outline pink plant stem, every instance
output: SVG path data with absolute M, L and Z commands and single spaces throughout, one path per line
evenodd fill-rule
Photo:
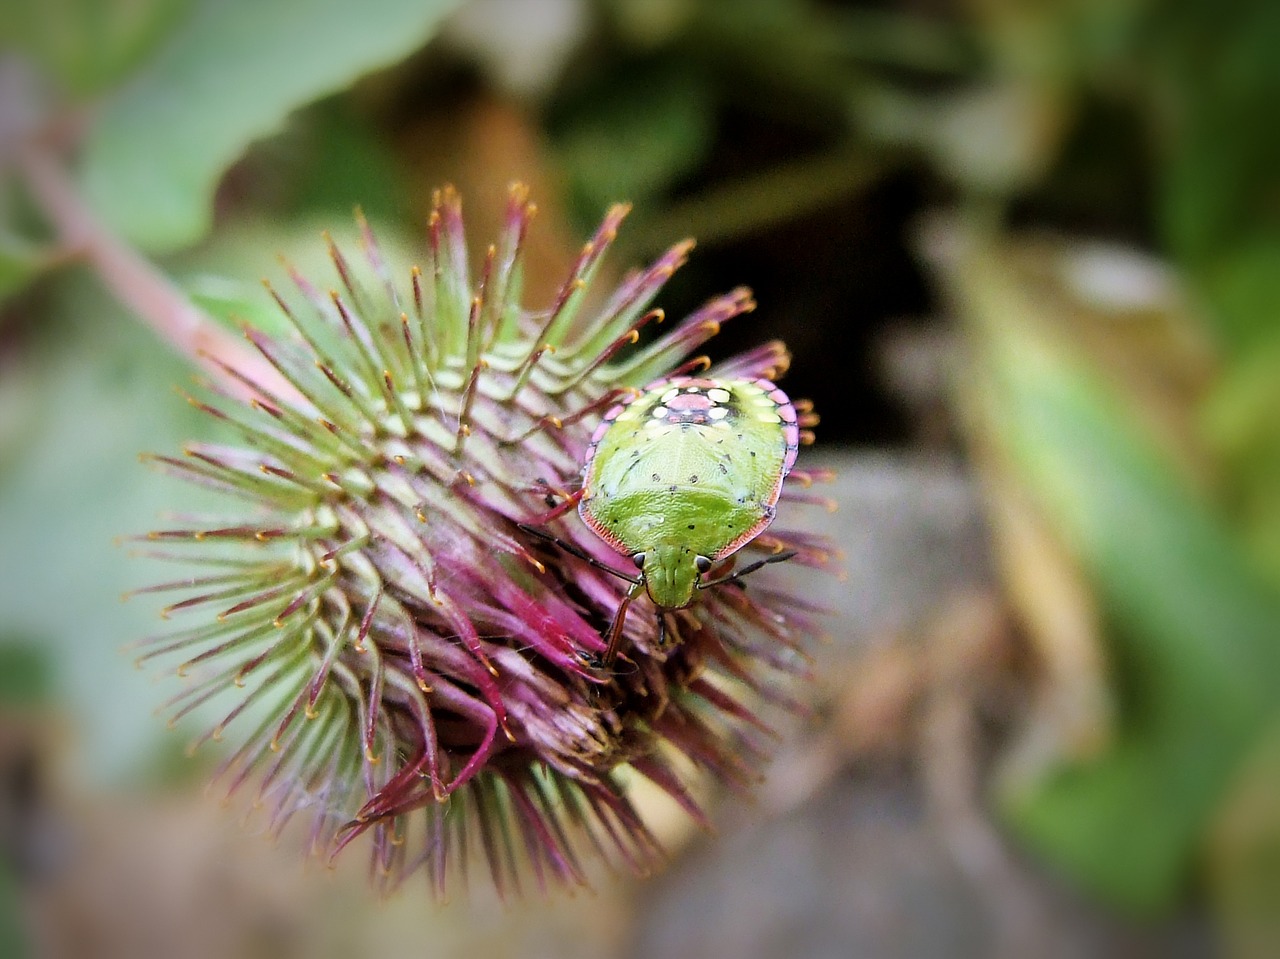
M 103 225 L 87 207 L 63 166 L 62 158 L 47 147 L 33 143 L 18 152 L 18 164 L 37 204 L 55 228 L 63 245 L 84 257 L 107 288 L 127 308 L 182 355 L 202 367 L 224 389 L 249 400 L 257 395 L 244 383 L 226 375 L 215 360 L 235 369 L 277 397 L 301 400 L 296 391 L 263 356 L 196 307 L 182 291 L 152 263 Z

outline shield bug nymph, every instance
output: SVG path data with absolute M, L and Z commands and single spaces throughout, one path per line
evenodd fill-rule
M 792 552 L 771 556 L 711 582 L 702 578 L 717 564 L 758 536 L 772 522 L 784 479 L 795 462 L 800 436 L 796 410 L 785 394 L 769 380 L 677 377 L 656 381 L 630 400 L 610 409 L 593 436 L 585 456 L 578 510 L 588 527 L 619 553 L 630 557 L 640 573 L 634 577 L 619 573 L 634 584 L 615 615 L 604 660 L 608 664 L 616 656 L 628 605 L 644 590 L 660 611 L 684 608 L 692 602 L 696 590 L 741 577 L 765 564 L 789 558 Z

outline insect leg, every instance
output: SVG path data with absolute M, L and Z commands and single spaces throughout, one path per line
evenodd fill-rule
M 613 622 L 610 628 L 608 644 L 603 657 L 603 663 L 605 667 L 611 667 L 617 656 L 620 645 L 627 612 L 631 603 L 640 593 L 644 588 L 642 582 L 637 582 L 622 600 L 617 611 Z
M 700 582 L 697 588 L 702 589 L 735 581 L 767 565 L 788 560 L 796 556 L 798 551 L 791 550 L 785 552 L 769 556 L 748 565 L 723 577 L 707 582 Z
M 549 510 L 536 516 L 533 520 L 539 525 L 544 525 L 565 514 L 577 506 L 583 495 L 582 489 L 569 493 L 554 487 L 544 481 L 540 481 L 535 488 L 545 493 L 545 497 Z M 563 497 L 562 501 L 558 504 L 554 501 L 557 496 Z
M 634 586 L 640 586 L 643 582 L 642 577 L 634 577 L 617 570 L 593 557 L 575 545 L 559 538 L 543 530 L 529 524 L 519 523 L 518 527 L 525 532 L 552 543 L 570 554 L 579 558 L 596 567 L 630 583 Z

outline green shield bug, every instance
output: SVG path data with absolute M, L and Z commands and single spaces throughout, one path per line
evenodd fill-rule
M 640 572 L 636 577 L 621 575 L 633 584 L 611 626 L 605 664 L 616 657 L 628 605 L 644 590 L 660 611 L 683 608 L 692 602 L 696 590 L 735 579 L 768 563 L 788 559 L 793 553 L 776 554 L 711 582 L 701 577 L 764 531 L 772 521 L 784 480 L 794 464 L 800 439 L 796 408 L 777 386 L 765 379 L 717 379 L 682 376 L 658 380 L 634 397 L 609 409 L 586 450 L 578 509 L 586 525 L 616 551 L 631 558 Z

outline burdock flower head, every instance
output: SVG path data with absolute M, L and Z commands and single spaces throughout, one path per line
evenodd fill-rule
M 708 361 L 687 358 L 725 322 L 755 305 L 745 288 L 719 297 L 641 347 L 641 330 L 664 319 L 651 302 L 692 246 L 680 242 L 605 297 L 589 289 L 626 210 L 615 206 L 582 251 L 549 310 L 521 307 L 522 249 L 533 208 L 518 186 L 511 191 L 504 230 L 471 276 L 458 197 L 447 188 L 435 198 L 426 270 L 388 265 L 363 221 L 360 266 L 331 246 L 332 292 L 289 270 L 292 294 L 266 286 L 293 327 L 291 336 L 246 335 L 282 378 L 270 387 L 231 367 L 196 405 L 221 421 L 241 445 L 191 444 L 180 457 L 153 456 L 163 468 L 231 495 L 240 507 L 232 518 L 151 532 L 149 552 L 199 566 L 197 575 L 151 588 L 180 594 L 163 615 L 191 623 L 143 642 L 141 659 L 164 661 L 186 686 L 168 705 L 174 721 L 227 692 L 237 695 L 224 718 L 192 745 L 227 736 L 238 744 L 223 765 L 232 790 L 252 781 L 277 827 L 300 811 L 310 817 L 314 847 L 331 852 L 370 832 L 376 873 L 392 884 L 421 867 L 443 891 L 448 861 L 481 849 L 500 891 L 528 868 L 540 882 L 583 883 L 585 848 L 643 871 L 660 851 L 624 788 L 628 775 L 646 776 L 701 820 L 682 773 L 692 764 L 733 785 L 757 779 L 766 731 L 752 710 L 759 698 L 776 698 L 776 673 L 804 671 L 803 643 L 815 630 L 811 606 L 769 585 L 769 571 L 700 591 L 689 606 L 658 607 L 643 591 L 644 561 L 621 555 L 574 513 L 596 426 L 623 415 L 639 390 L 659 376 L 702 374 Z M 774 341 L 681 384 L 694 397 L 667 404 L 707 420 L 725 419 L 723 381 L 748 383 L 758 419 L 796 442 L 816 420 L 803 404 L 779 406 L 767 389 L 789 364 L 785 347 Z M 750 540 L 736 569 L 794 550 L 793 563 L 824 568 L 830 553 L 821 539 L 780 529 L 785 521 Z M 707 582 L 732 576 L 736 555 L 696 559 Z M 797 470 L 788 476 L 781 500 L 821 501 L 799 490 L 816 477 Z M 746 477 L 777 500 L 771 477 Z M 609 453 L 619 463 L 643 435 Z

